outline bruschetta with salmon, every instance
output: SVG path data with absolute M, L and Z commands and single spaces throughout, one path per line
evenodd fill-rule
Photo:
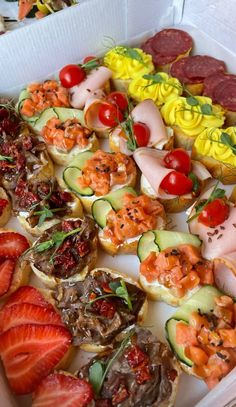
M 164 206 L 166 211 L 171 213 L 183 211 L 189 207 L 201 193 L 206 184 L 207 180 L 211 178 L 210 174 L 201 163 L 192 161 L 188 153 L 183 149 L 175 149 L 169 152 L 161 151 L 148 148 L 139 148 L 134 153 L 134 159 L 142 173 L 141 178 L 141 191 L 148 196 L 159 199 Z
M 128 186 L 134 187 L 136 182 L 136 167 L 132 158 L 122 153 L 116 153 L 114 154 L 100 150 L 98 150 L 94 153 L 90 152 L 86 152 L 79 154 L 76 158 L 63 172 L 63 179 L 65 184 L 68 188 L 79 196 L 84 207 L 87 212 L 91 212 L 91 208 L 93 203 L 96 199 L 101 198 L 109 193 Z
M 78 197 L 74 194 L 61 188 L 58 183 L 55 177 L 47 181 L 39 181 L 35 180 L 31 182 L 27 181 L 23 178 L 20 178 L 17 183 L 13 196 L 13 210 L 23 228 L 29 233 L 34 236 L 40 236 L 47 229 L 58 223 L 62 220 L 68 218 L 81 218 L 83 214 L 83 210 L 82 205 Z
M 153 230 L 143 234 L 139 241 L 137 252 L 140 260 L 140 267 L 139 280 L 141 285 L 148 295 L 150 299 L 155 300 L 163 301 L 173 306 L 178 306 L 182 304 L 195 293 L 199 289 L 201 285 L 214 284 L 213 266 L 213 262 L 203 259 L 200 251 L 201 242 L 197 236 L 186 233 L 167 231 Z
M 92 214 L 100 229 L 98 235 L 100 245 L 105 251 L 112 255 L 125 253 L 128 254 L 136 254 L 138 241 L 142 233 L 155 228 L 160 229 L 164 229 L 166 225 L 166 215 L 162 204 L 156 199 L 152 199 L 145 195 L 141 195 L 137 196 L 136 192 L 132 188 L 124 187 L 107 195 L 95 201 L 92 206 Z
M 235 304 L 231 297 L 225 295 L 211 285 L 203 287 L 186 302 L 176 312 L 166 323 L 166 330 L 167 338 L 171 347 L 180 361 L 182 367 L 187 373 L 192 374 L 204 380 L 210 390 L 215 387 L 219 382 L 225 376 L 236 366 L 235 357 L 236 338 L 235 333 Z
M 54 304 L 62 316 L 62 320 L 69 328 L 73 336 L 73 344 L 88 352 L 102 352 L 113 347 L 116 338 L 121 332 L 135 324 L 142 324 L 145 318 L 147 309 L 147 304 L 146 295 L 135 281 L 131 278 L 114 270 L 106 268 L 98 268 L 91 271 L 86 276 L 83 281 L 79 281 L 72 283 L 67 282 L 57 285 L 56 289 L 52 294 L 54 300 Z

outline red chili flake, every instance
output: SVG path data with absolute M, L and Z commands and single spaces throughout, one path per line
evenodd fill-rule
M 91 292 L 89 295 L 89 301 L 90 301 L 94 300 L 97 296 L 94 292 Z
M 143 365 L 145 366 L 141 366 L 138 370 L 135 371 L 136 381 L 138 384 L 142 384 L 147 381 L 151 379 L 151 377 L 150 370 L 148 365 Z
M 145 362 L 147 363 L 149 360 L 148 355 L 141 350 L 139 346 L 135 345 L 133 345 L 130 350 L 126 353 L 125 357 L 126 357 L 130 367 L 133 368 L 135 368 Z
M 125 400 L 126 400 L 129 395 L 129 394 L 124 384 L 122 382 L 119 387 L 115 393 L 112 397 L 112 405 L 116 405 L 121 403 Z
M 166 373 L 168 380 L 172 381 L 173 383 L 176 378 L 177 376 L 177 371 L 174 369 L 170 369 L 172 370 L 168 370 Z

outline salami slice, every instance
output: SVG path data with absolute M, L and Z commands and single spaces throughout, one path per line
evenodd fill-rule
M 210 97 L 213 101 L 213 102 L 217 102 L 216 101 L 214 97 L 214 91 L 218 84 L 223 81 L 227 78 L 228 74 L 221 73 L 217 73 L 212 75 L 204 79 L 204 90 L 203 95 L 206 96 Z
M 199 55 L 183 58 L 173 63 L 170 71 L 171 75 L 177 78 L 181 81 L 186 84 L 190 84 L 201 83 L 204 79 L 210 75 L 220 72 L 224 72 L 226 68 L 224 62 L 220 60 L 214 58 L 210 56 Z
M 236 75 L 218 73 L 210 76 L 204 80 L 204 95 L 211 97 L 214 103 L 217 103 L 228 109 L 232 111 L 236 111 Z
M 193 44 L 192 37 L 186 32 L 181 30 L 175 29 L 164 29 L 156 34 L 150 38 L 142 45 L 142 49 L 146 52 L 150 53 L 153 56 L 153 60 L 156 65 L 162 65 L 167 64 L 174 61 L 178 56 L 184 54 L 192 48 Z

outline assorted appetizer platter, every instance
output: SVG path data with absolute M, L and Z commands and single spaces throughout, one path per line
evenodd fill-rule
M 214 388 L 236 365 L 235 299 L 236 295 L 236 210 L 235 205 L 236 185 L 236 118 L 235 114 L 236 76 L 227 72 L 227 63 L 207 55 L 192 55 L 193 40 L 187 32 L 177 29 L 164 29 L 135 48 L 120 45 L 108 50 L 103 57 L 87 56 L 82 63 L 63 66 L 57 77 L 40 83 L 30 83 L 21 92 L 16 103 L 2 99 L 0 105 L 0 357 L 10 388 L 20 405 L 38 407 L 54 407 L 55 403 L 79 407 L 146 406 L 161 407 L 178 405 L 178 388 L 183 372 L 196 377 L 205 389 L 202 394 Z M 197 386 L 193 379 L 189 379 L 190 386 Z M 166 318 L 163 326 L 158 322 Z

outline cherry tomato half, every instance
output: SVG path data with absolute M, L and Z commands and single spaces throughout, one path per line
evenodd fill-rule
M 123 111 L 127 109 L 128 105 L 128 101 L 126 96 L 125 93 L 116 91 L 113 91 L 115 92 L 111 92 L 107 97 L 107 100 L 108 102 L 113 104 L 115 103 L 121 111 Z
M 85 64 L 92 60 L 96 60 L 97 58 L 94 56 L 88 56 L 84 58 L 83 63 L 84 64 Z
M 166 193 L 174 195 L 178 195 L 178 196 L 186 194 L 191 192 L 193 187 L 193 184 L 192 180 L 182 173 L 176 171 L 172 171 L 163 179 L 160 185 L 160 186 Z
M 150 138 L 150 132 L 149 128 L 146 124 L 139 122 L 135 122 L 137 123 L 133 123 L 133 130 L 136 141 L 139 147 L 143 147 L 147 146 L 148 143 Z
M 223 223 L 229 216 L 229 209 L 230 211 L 229 205 L 222 199 L 218 198 L 216 199 L 205 206 L 202 211 L 198 217 L 198 221 L 208 227 L 215 227 Z
M 62 69 L 59 74 L 59 78 L 63 87 L 68 88 L 70 88 L 82 82 L 86 76 L 86 74 L 83 68 L 79 66 L 74 64 L 69 64 L 71 65 L 68 65 L 63 68 Z
M 118 125 L 123 119 L 123 115 L 122 113 L 117 106 L 109 103 L 103 102 L 105 103 L 102 103 L 99 109 L 98 114 L 99 119 L 103 125 L 110 127 L 114 127 Z
M 191 161 L 190 157 L 187 152 L 183 149 L 182 148 L 178 148 L 166 154 L 164 158 L 164 162 L 166 167 L 172 169 L 173 169 L 182 173 L 187 174 L 190 172 L 191 168 Z

